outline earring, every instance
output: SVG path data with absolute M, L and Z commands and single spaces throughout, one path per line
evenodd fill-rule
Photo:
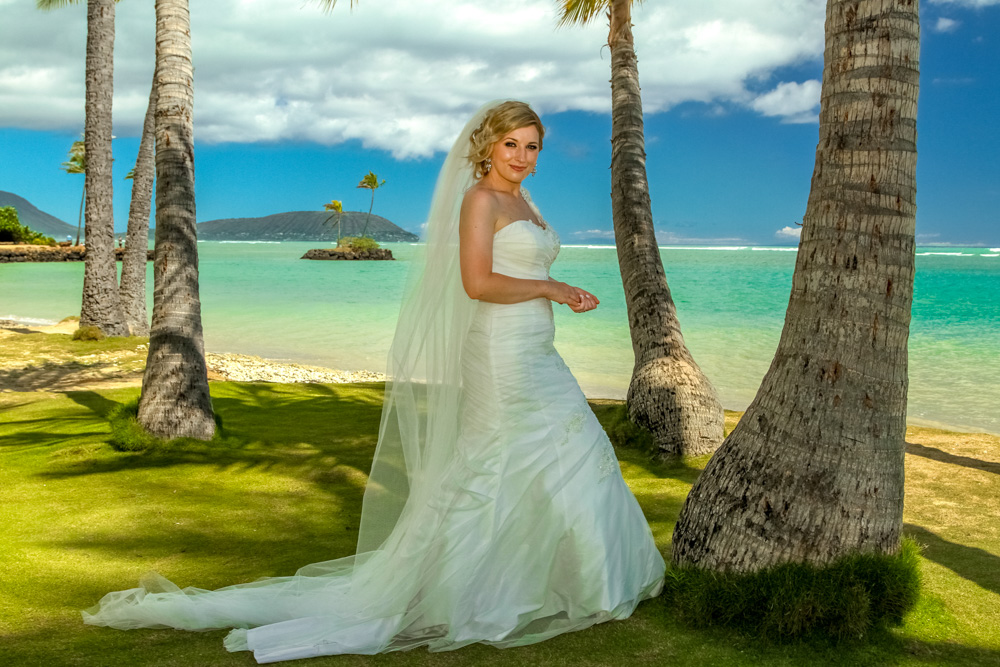
M 536 174 L 537 170 L 537 164 L 535 167 L 534 165 L 531 173 L 530 171 L 530 175 L 533 176 Z
M 492 162 L 491 157 L 487 157 L 484 161 L 483 170 L 484 177 L 492 168 Z

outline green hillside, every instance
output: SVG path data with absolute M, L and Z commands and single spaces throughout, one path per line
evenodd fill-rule
M 295 211 L 254 218 L 220 219 L 199 223 L 197 227 L 199 240 L 219 241 L 223 240 L 240 241 L 303 241 L 334 242 L 337 237 L 337 228 L 333 221 L 326 222 L 330 214 L 324 211 Z M 0 206 L 14 206 L 17 210 L 21 224 L 52 237 L 59 241 L 76 236 L 76 227 L 40 210 L 23 198 L 10 192 L 0 191 Z M 380 242 L 416 242 L 420 237 L 401 228 L 383 217 L 372 214 L 368 226 L 367 235 Z M 367 212 L 344 211 L 342 218 L 342 236 L 359 236 L 365 224 Z M 151 228 L 150 237 L 154 234 Z
M 198 223 L 198 239 L 203 240 L 257 240 L 280 241 L 336 241 L 337 229 L 333 221 L 325 223 L 331 214 L 324 211 L 295 211 L 254 218 L 222 219 Z M 403 229 L 386 219 L 373 214 L 367 229 L 367 235 L 380 242 L 413 242 L 419 240 L 418 236 Z M 358 236 L 365 224 L 366 212 L 344 212 L 342 218 L 342 236 Z
M 69 235 L 75 240 L 77 229 L 75 225 L 71 225 L 51 215 L 40 210 L 23 198 L 15 194 L 0 190 L 0 207 L 12 206 L 17 210 L 20 223 L 59 241 L 65 240 Z

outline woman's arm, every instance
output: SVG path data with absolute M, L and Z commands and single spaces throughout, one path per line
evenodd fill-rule
M 492 254 L 497 208 L 495 198 L 487 191 L 475 189 L 469 192 L 463 201 L 460 220 L 460 259 L 463 287 L 470 298 L 494 303 L 511 304 L 539 298 L 545 298 L 568 305 L 576 312 L 593 309 L 597 304 L 597 299 L 585 291 L 554 280 L 542 280 L 520 279 L 493 272 L 492 268 L 493 262 Z

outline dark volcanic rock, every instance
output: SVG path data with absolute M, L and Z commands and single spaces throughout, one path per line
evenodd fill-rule
M 300 259 L 321 260 L 394 260 L 391 250 L 382 248 L 365 251 L 356 251 L 332 249 L 312 249 L 306 252 Z
M 86 255 L 85 246 L 59 246 L 55 247 L 34 245 L 10 244 L 1 244 L 0 249 L 0 263 L 19 262 L 44 262 L 83 261 Z M 121 261 L 126 249 L 115 247 L 116 260 Z M 153 260 L 153 250 L 147 250 L 147 260 Z

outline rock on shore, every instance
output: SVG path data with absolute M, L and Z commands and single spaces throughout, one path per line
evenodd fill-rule
M 0 249 L 0 263 L 25 262 L 45 262 L 84 261 L 86 250 L 84 245 L 76 246 L 59 246 L 55 247 L 38 245 L 12 244 L 1 244 Z M 115 247 L 116 260 L 121 261 L 125 252 L 125 248 Z M 153 260 L 153 250 L 147 250 L 147 261 Z
M 362 251 L 355 251 L 343 249 L 312 249 L 306 252 L 300 259 L 321 260 L 394 260 L 391 250 L 384 248 Z

